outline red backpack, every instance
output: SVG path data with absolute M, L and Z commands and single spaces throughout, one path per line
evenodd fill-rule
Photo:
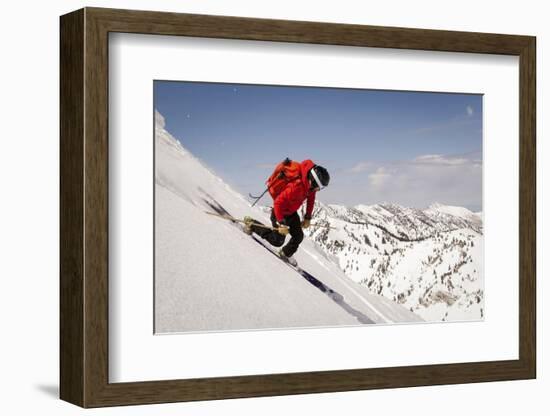
M 268 190 L 274 200 L 285 188 L 290 182 L 301 178 L 301 167 L 299 162 L 295 162 L 287 158 L 284 161 L 278 164 L 273 172 L 266 182 Z

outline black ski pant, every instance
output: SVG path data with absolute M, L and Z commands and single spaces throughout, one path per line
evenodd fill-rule
M 290 241 L 283 247 L 283 253 L 288 257 L 292 256 L 297 250 L 304 237 L 301 225 L 301 221 L 298 213 L 296 212 L 284 218 L 283 224 L 289 227 L 289 233 L 291 237 Z M 256 227 L 252 223 L 251 230 L 274 246 L 279 247 L 283 245 L 285 241 L 285 237 L 275 230 L 268 229 L 260 227 Z M 273 211 L 272 210 L 271 217 L 271 222 L 273 227 L 279 227 Z M 262 224 L 256 221 L 254 221 L 258 224 Z

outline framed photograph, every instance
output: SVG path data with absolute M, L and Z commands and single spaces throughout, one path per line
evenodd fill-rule
M 536 254 L 535 37 L 91 8 L 61 16 L 61 147 L 60 398 L 83 407 L 95 407 L 536 378 Z

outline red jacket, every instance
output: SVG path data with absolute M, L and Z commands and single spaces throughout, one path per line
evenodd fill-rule
M 274 199 L 274 210 L 275 216 L 278 222 L 282 222 L 285 217 L 294 213 L 298 210 L 307 198 L 306 217 L 311 218 L 314 206 L 316 191 L 310 191 L 310 184 L 307 178 L 307 174 L 314 164 L 311 160 L 305 160 L 300 163 L 301 169 L 301 177 L 289 183 Z

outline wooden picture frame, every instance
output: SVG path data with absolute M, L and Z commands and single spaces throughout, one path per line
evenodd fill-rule
M 62 16 L 60 20 L 61 109 L 60 230 L 60 398 L 83 407 L 93 407 L 328 392 L 536 378 L 536 177 L 535 110 L 536 39 L 529 36 L 506 35 L 245 18 L 92 8 L 86 8 Z M 520 141 L 519 146 L 520 173 L 519 190 L 519 360 L 514 360 L 297 373 L 122 383 L 109 383 L 108 374 L 108 171 L 108 36 L 110 32 L 287 42 L 509 55 L 518 56 L 520 69 L 519 92 Z

